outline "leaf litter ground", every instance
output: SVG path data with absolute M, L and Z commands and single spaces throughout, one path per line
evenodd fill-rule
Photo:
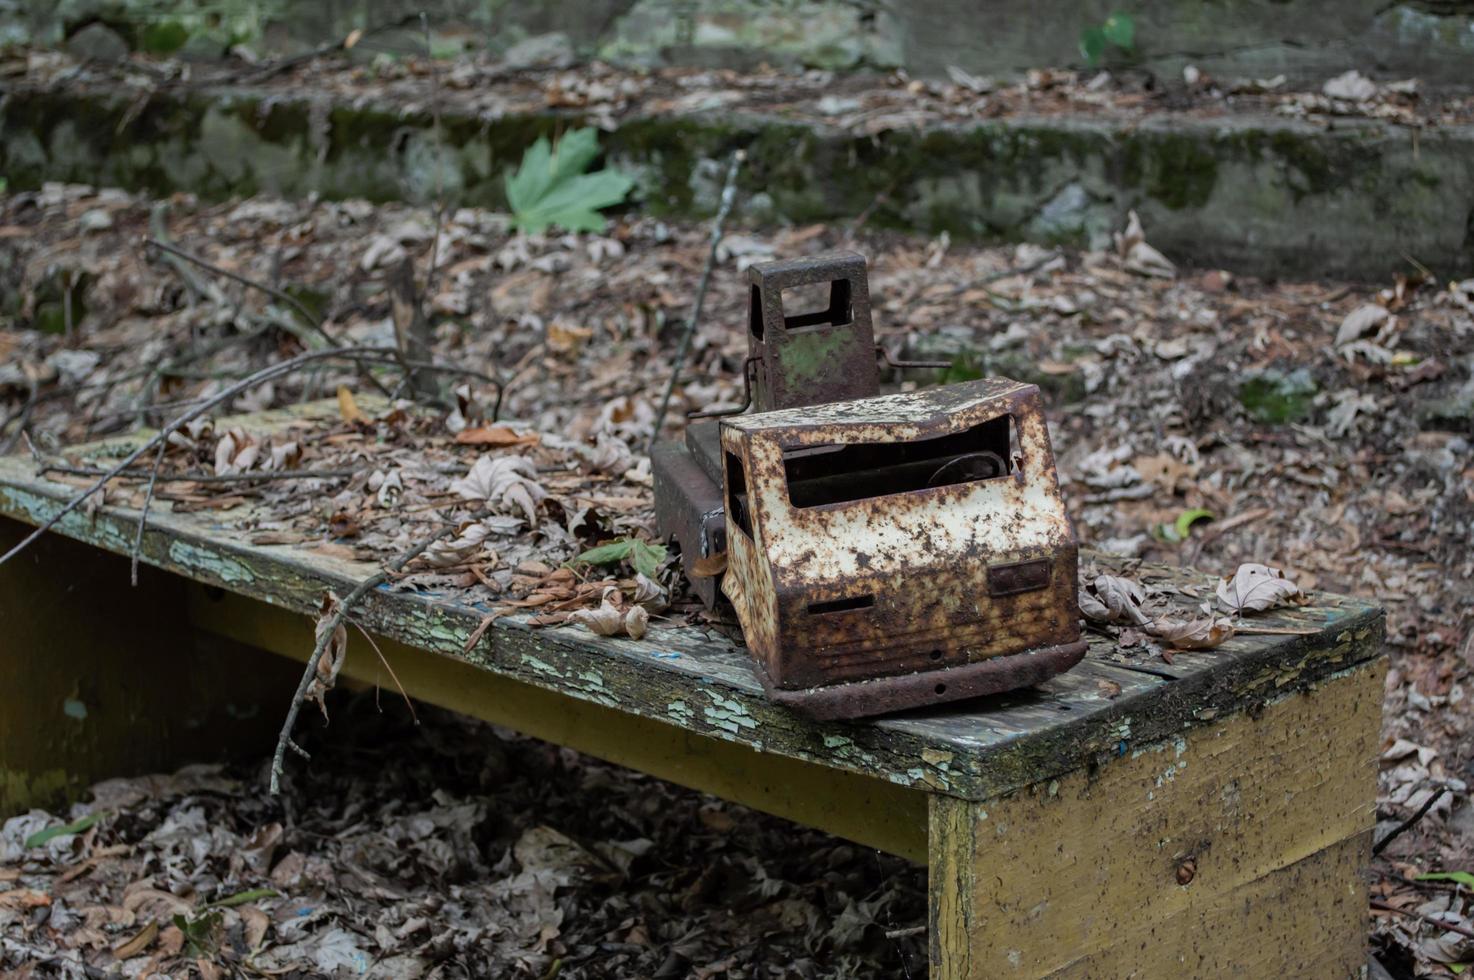
M 1037 382 L 1046 390 L 1064 487 L 1083 541 L 1123 555 L 1197 566 L 1230 580 L 1246 561 L 1281 569 L 1292 586 L 1368 595 L 1388 608 L 1390 655 L 1378 837 L 1428 806 L 1426 815 L 1379 856 L 1374 901 L 1455 925 L 1469 923 L 1469 888 L 1421 874 L 1470 870 L 1474 827 L 1467 791 L 1471 750 L 1468 687 L 1474 652 L 1474 494 L 1469 449 L 1474 283 L 1439 283 L 1415 271 L 1382 286 L 1247 280 L 1218 271 L 1177 271 L 1134 223 L 1111 253 L 978 248 L 817 226 L 728 236 L 674 413 L 740 403 L 746 263 L 850 246 L 870 256 L 878 337 L 894 355 L 953 358 L 952 378 L 993 371 Z M 628 218 L 602 236 L 515 236 L 499 215 L 464 209 L 445 215 L 429 306 L 438 360 L 506 379 L 504 393 L 482 378 L 445 378 L 446 407 L 431 411 L 400 403 L 394 374 L 382 374 L 387 398 L 354 368 L 323 369 L 283 379 L 238 399 L 214 418 L 337 396 L 336 412 L 290 427 L 213 422 L 181 434 L 164 458 L 161 482 L 156 507 L 209 508 L 255 537 L 385 561 L 442 519 L 464 519 L 456 534 L 409 568 L 397 587 L 467 588 L 494 607 L 622 630 L 631 614 L 701 618 L 668 562 L 645 575 L 631 561 L 652 530 L 646 441 L 704 253 L 707 229 Z M 261 198 L 215 206 L 53 185 L 0 199 L 0 265 L 14 329 L 0 331 L 0 383 L 9 440 L 24 420 L 31 449 L 44 463 L 88 469 L 66 446 L 170 419 L 179 405 L 319 342 L 315 326 L 289 303 L 137 247 L 141 234 L 161 235 L 208 262 L 291 293 L 340 344 L 392 344 L 394 333 L 387 274 L 408 255 L 425 281 L 436 221 L 422 209 L 352 202 L 308 204 Z M 24 897 L 109 846 L 139 804 L 124 804 L 84 836 L 48 871 L 7 855 L 6 941 L 64 945 L 80 921 Z M 1397 969 L 1440 975 L 1471 951 L 1462 934 L 1380 909 L 1373 916 L 1378 948 Z M 701 968 L 738 954 L 726 976 L 780 975 L 797 956 L 765 919 L 688 957 Z M 361 889 L 337 926 L 261 934 L 266 947 L 360 947 L 384 897 Z M 569 767 L 601 772 L 600 805 L 550 799 L 528 812 L 561 835 L 623 792 L 651 793 L 651 781 L 559 755 Z M 836 913 L 825 875 L 870 875 L 875 856 L 831 841 L 821 847 L 850 861 L 806 879 Z M 474 886 L 506 888 L 530 866 L 508 845 L 480 856 L 489 870 Z M 535 976 L 554 958 L 584 955 L 560 936 L 511 941 Z M 444 741 L 409 739 L 386 769 L 440 766 Z M 856 974 L 895 975 L 901 950 L 893 943 L 855 953 Z M 236 825 L 246 837 L 265 827 L 249 772 Z M 1121 629 L 1122 645 L 1170 657 L 1164 637 Z M 97 918 L 107 940 L 94 954 L 105 964 L 129 927 Z M 115 480 L 107 499 L 138 503 L 144 479 Z M 160 931 L 129 963 L 154 955 L 173 921 L 159 912 Z M 557 902 L 592 900 L 578 881 L 556 886 Z M 355 740 L 354 724 L 336 716 L 324 741 Z M 321 759 L 303 779 L 352 779 Z M 563 968 L 596 977 L 607 951 Z M 431 875 L 416 894 L 443 902 L 447 885 Z M 1206 606 L 1211 637 L 1214 593 L 1164 600 Z M 83 815 L 36 816 L 25 833 Z M 811 938 L 815 927 L 795 913 L 784 927 Z M 322 855 L 305 835 L 293 839 L 304 861 Z M 483 925 L 517 935 L 516 914 Z M 162 855 L 139 869 L 139 880 L 172 863 Z M 767 822 L 796 841 L 823 839 Z M 598 545 L 607 562 L 573 561 Z M 584 850 L 625 836 L 580 838 Z M 209 826 L 195 824 L 195 839 L 208 851 Z M 189 913 L 222 894 L 212 884 Z M 408 940 L 393 955 L 421 956 Z

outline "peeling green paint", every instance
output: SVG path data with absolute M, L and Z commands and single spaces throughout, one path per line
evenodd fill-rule
M 256 580 L 256 575 L 249 567 L 239 561 L 214 551 L 198 547 L 188 542 L 176 539 L 170 542 L 168 552 L 170 559 L 178 564 L 201 574 L 208 579 L 229 584 L 250 584 Z

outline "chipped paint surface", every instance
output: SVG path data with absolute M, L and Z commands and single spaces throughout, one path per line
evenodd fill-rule
M 202 573 L 209 578 L 232 585 L 253 583 L 257 577 L 250 567 L 236 560 L 212 550 L 197 547 L 189 542 L 177 539 L 170 542 L 168 550 L 169 556 L 174 562 Z

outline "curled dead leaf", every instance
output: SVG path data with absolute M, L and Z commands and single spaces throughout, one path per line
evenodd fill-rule
M 451 483 L 450 489 L 464 499 L 485 501 L 491 507 L 506 511 L 519 511 L 526 516 L 529 525 L 535 528 L 538 524 L 536 506 L 548 497 L 548 493 L 536 479 L 536 469 L 531 460 L 520 456 L 496 456 L 484 455 L 479 457 L 466 476 Z
M 1216 648 L 1234 635 L 1234 627 L 1227 619 L 1210 615 L 1198 619 L 1186 620 L 1175 620 L 1163 617 L 1151 621 L 1144 629 L 1147 633 L 1178 650 L 1202 650 Z
M 1243 563 L 1232 577 L 1220 579 L 1216 594 L 1220 607 L 1231 614 L 1241 615 L 1246 612 L 1264 611 L 1284 604 L 1304 604 L 1309 599 L 1296 584 L 1285 576 L 1282 570 L 1257 563 Z
M 325 720 L 329 717 L 325 705 L 325 694 L 334 687 L 346 655 L 347 630 L 344 624 L 339 620 L 324 648 L 324 653 L 318 662 L 315 675 L 303 699 L 317 702 Z M 342 601 L 330 591 L 325 594 L 314 631 L 315 643 L 321 643 Z
M 705 578 L 725 573 L 727 566 L 727 552 L 723 551 L 711 555 L 700 557 L 694 562 L 691 571 L 691 576 L 697 578 Z
M 634 605 L 626 612 L 623 622 L 624 629 L 628 636 L 636 640 L 642 639 L 648 629 L 649 614 L 643 605 Z
M 1150 621 L 1141 609 L 1146 597 L 1139 585 L 1130 579 L 1109 575 L 1098 575 L 1079 592 L 1079 603 L 1082 614 L 1091 621 L 1104 624 L 1119 623 L 1142 626 Z
M 584 609 L 576 610 L 569 614 L 567 621 L 581 625 L 600 636 L 615 636 L 624 631 L 625 617 L 624 612 L 606 600 L 596 609 Z

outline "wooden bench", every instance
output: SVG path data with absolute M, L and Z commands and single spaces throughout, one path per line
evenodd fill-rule
M 357 609 L 411 695 L 924 863 L 929 874 L 932 977 L 1350 977 L 1365 969 L 1366 894 L 1358 872 L 1369 859 L 1383 674 L 1381 610 L 1357 600 L 1318 593 L 1309 605 L 1256 620 L 1310 634 L 1238 636 L 1215 652 L 1179 654 L 1171 664 L 1096 636 L 1082 665 L 1035 690 L 865 723 L 811 723 L 765 700 L 742 648 L 700 630 L 656 624 L 642 642 L 600 638 L 574 627 L 537 630 L 504 618 L 463 653 L 484 610 L 425 595 L 379 589 Z M 313 647 L 312 616 L 327 588 L 343 594 L 376 569 L 301 546 L 259 546 L 215 524 L 210 513 L 157 513 L 144 540 L 141 584 L 130 589 L 125 558 L 135 535 L 137 512 L 106 506 L 92 514 L 73 513 L 37 545 L 0 569 L 0 814 L 78 792 L 95 779 L 216 755 L 230 745 L 265 752 L 273 742 L 301 666 L 259 650 L 304 660 Z M 0 552 L 57 511 L 75 489 L 37 477 L 31 462 L 11 456 L 0 464 Z M 1135 576 L 1212 595 L 1209 576 L 1148 566 Z M 366 645 L 353 643 L 344 673 L 361 681 L 388 683 Z

